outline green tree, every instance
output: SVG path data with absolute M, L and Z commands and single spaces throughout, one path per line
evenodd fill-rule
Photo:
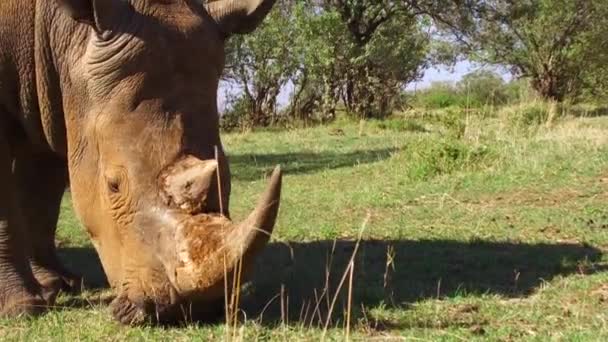
M 466 102 L 462 104 L 471 107 L 479 107 L 489 105 L 493 106 L 502 105 L 509 101 L 506 84 L 501 76 L 491 71 L 481 69 L 464 75 L 461 81 L 457 84 L 459 92 Z
M 405 85 L 421 76 L 421 72 L 428 60 L 429 34 L 423 29 L 429 25 L 420 21 L 408 8 L 394 1 L 360 0 L 326 0 L 306 1 L 286 0 L 277 5 L 260 29 L 251 35 L 233 37 L 228 46 L 226 80 L 242 89 L 242 94 L 233 101 L 237 111 L 231 111 L 231 121 L 236 122 L 240 116 L 246 116 L 249 125 L 268 125 L 280 118 L 290 118 L 326 120 L 333 118 L 339 102 L 343 101 L 349 112 L 360 117 L 381 117 L 392 111 L 393 103 Z M 277 107 L 277 96 L 284 87 L 293 84 L 294 91 L 285 112 L 280 112 Z M 238 114 L 246 108 L 246 115 Z
M 327 7 L 339 13 L 348 36 L 348 44 L 345 49 L 344 68 L 341 72 L 345 77 L 342 92 L 343 100 L 349 112 L 363 118 L 387 116 L 392 110 L 392 103 L 405 85 L 421 77 L 422 69 L 426 66 L 430 37 L 423 28 L 424 23 L 418 20 L 409 7 L 397 1 L 383 0 L 326 0 Z
M 291 52 L 297 66 L 292 78 L 294 89 L 291 99 L 289 109 L 290 116 L 305 120 L 312 119 L 314 115 L 318 115 L 320 119 L 330 119 L 334 117 L 336 108 L 338 102 L 341 76 L 339 72 L 343 59 L 345 47 L 348 43 L 346 33 L 339 16 L 335 11 L 325 10 L 321 5 L 310 2 L 302 2 L 295 7 L 293 15 L 294 43 Z
M 243 99 L 235 99 L 235 103 L 239 103 L 240 107 L 247 108 L 246 120 L 250 126 L 263 126 L 271 124 L 277 113 L 277 99 L 281 90 L 290 79 L 293 73 L 294 67 L 291 57 L 290 49 L 293 39 L 293 32 L 290 17 L 289 7 L 281 6 L 276 6 L 259 29 L 254 34 L 233 36 L 230 40 L 227 47 L 226 68 L 224 79 L 229 82 L 237 85 L 242 91 Z M 245 101 L 245 106 L 240 102 Z
M 434 17 L 437 27 L 451 34 L 449 40 L 455 43 L 473 60 L 494 65 L 508 66 L 516 77 L 524 77 L 529 78 L 533 87 L 542 97 L 550 100 L 561 101 L 570 96 L 575 96 L 591 84 L 605 83 L 606 74 L 602 72 L 608 62 L 608 36 L 604 33 L 608 25 L 608 0 L 450 0 L 402 0 L 415 7 L 418 12 Z

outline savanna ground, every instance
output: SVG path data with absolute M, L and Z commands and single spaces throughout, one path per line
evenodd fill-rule
M 445 113 L 405 114 L 386 121 L 355 123 L 341 120 L 328 126 L 284 130 L 224 134 L 233 172 L 232 214 L 236 219 L 244 217 L 265 185 L 264 176 L 277 164 L 282 164 L 285 172 L 282 208 L 271 244 L 259 259 L 253 281 L 244 290 L 240 324 L 234 329 L 223 325 L 190 325 L 182 328 L 124 327 L 113 321 L 106 304 L 112 298 L 89 240 L 72 212 L 69 195 L 65 199 L 57 237 L 67 264 L 87 275 L 89 289 L 82 296 L 61 296 L 56 309 L 39 318 L 0 321 L 0 334 L 3 340 L 215 340 L 220 339 L 309 340 L 346 338 L 349 280 L 338 293 L 338 285 L 352 257 L 361 231 L 363 236 L 356 254 L 352 289 L 350 339 L 466 340 L 475 339 L 512 340 L 529 339 L 608 340 L 608 180 L 608 117 L 588 115 L 563 117 L 526 128 L 502 115 L 466 115 L 449 111 Z M 328 330 L 324 332 L 330 304 L 337 297 Z

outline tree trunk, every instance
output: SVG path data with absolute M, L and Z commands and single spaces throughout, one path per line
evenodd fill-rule
M 543 99 L 556 102 L 562 102 L 566 95 L 565 90 L 559 77 L 551 73 L 545 73 L 540 75 L 535 75 L 532 80 L 532 86 Z

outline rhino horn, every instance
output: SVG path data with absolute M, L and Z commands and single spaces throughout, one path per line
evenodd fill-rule
M 178 239 L 181 243 L 177 249 L 180 261 L 175 273 L 174 282 L 180 294 L 195 297 L 197 293 L 208 298 L 219 296 L 223 290 L 223 279 L 230 273 L 234 272 L 237 264 L 242 261 L 245 270 L 251 264 L 255 255 L 264 248 L 272 234 L 279 208 L 282 179 L 282 173 L 280 167 L 276 167 L 271 177 L 266 190 L 260 199 L 256 207 L 246 220 L 238 224 L 234 224 L 224 216 L 206 216 L 202 219 L 194 219 L 179 228 Z
M 219 26 L 224 34 L 227 36 L 234 34 L 246 34 L 252 32 L 263 20 L 272 8 L 276 0 L 220 0 L 207 3 L 205 6 L 207 11 Z
M 248 260 L 248 257 L 260 251 L 267 243 L 272 233 L 275 223 L 279 208 L 282 183 L 282 172 L 278 165 L 272 175 L 265 193 L 261 197 L 255 209 L 246 220 L 241 223 L 238 230 L 242 236 L 239 240 L 235 235 L 236 241 L 241 240 L 241 242 L 236 244 L 242 246 L 246 246 L 247 250 L 243 256 L 243 260 Z

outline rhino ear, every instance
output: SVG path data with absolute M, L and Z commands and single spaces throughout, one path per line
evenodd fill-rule
M 61 9 L 74 20 L 91 26 L 99 32 L 107 31 L 111 29 L 112 25 L 111 22 L 118 12 L 125 9 L 120 7 L 124 7 L 124 0 L 55 0 Z
M 206 10 L 219 26 L 223 33 L 227 36 L 234 34 L 245 34 L 254 31 L 263 20 L 272 8 L 276 0 L 219 0 L 215 1 L 211 0 L 205 6 Z

